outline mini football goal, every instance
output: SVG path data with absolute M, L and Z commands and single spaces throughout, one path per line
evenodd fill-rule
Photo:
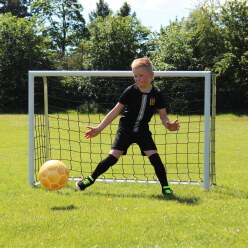
M 29 159 L 28 163 L 29 177 L 29 185 L 39 184 L 38 173 L 41 166 L 49 159 L 62 160 L 67 166 L 70 172 L 70 180 L 77 180 L 90 174 L 101 160 L 107 156 L 116 133 L 119 117 L 115 120 L 96 137 L 88 140 L 84 138 L 84 134 L 87 130 L 87 126 L 97 126 L 117 102 L 119 97 L 126 87 L 134 83 L 132 71 L 29 71 Z M 166 99 L 167 104 L 166 108 L 170 120 L 178 119 L 181 127 L 178 132 L 171 132 L 165 129 L 160 120 L 158 114 L 154 115 L 150 123 L 150 129 L 162 160 L 165 166 L 170 184 L 183 184 L 202 185 L 205 190 L 209 190 L 211 185 L 216 184 L 215 165 L 215 140 L 216 86 L 215 76 L 208 71 L 155 71 L 154 86 L 158 87 Z M 147 157 L 142 156 L 137 145 L 133 144 L 129 149 L 127 155 L 121 157 L 117 164 L 113 166 L 97 180 L 99 181 L 116 182 L 158 183 L 157 179 Z

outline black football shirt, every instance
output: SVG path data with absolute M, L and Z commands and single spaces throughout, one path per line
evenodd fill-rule
M 140 91 L 136 84 L 133 84 L 126 89 L 119 98 L 119 102 L 125 106 L 124 110 L 119 123 L 119 128 L 129 131 L 135 132 L 135 133 L 149 130 L 149 123 L 153 115 L 157 109 L 161 109 L 166 107 L 165 100 L 161 93 L 154 85 L 149 93 L 144 93 Z

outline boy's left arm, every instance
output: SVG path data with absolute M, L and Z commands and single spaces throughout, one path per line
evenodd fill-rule
M 163 125 L 170 131 L 176 131 L 180 129 L 180 125 L 178 121 L 179 120 L 176 120 L 173 122 L 170 121 L 167 115 L 166 109 L 164 108 L 158 110 L 160 117 L 161 120 Z

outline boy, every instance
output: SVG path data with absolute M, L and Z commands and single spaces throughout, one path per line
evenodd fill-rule
M 134 77 L 135 83 L 127 88 L 120 97 L 118 102 L 115 106 L 105 117 L 97 127 L 88 126 L 89 130 L 85 134 L 86 139 L 91 138 L 96 136 L 117 117 L 122 110 L 124 110 L 120 119 L 117 134 L 108 156 L 102 161 L 98 165 L 93 173 L 88 177 L 77 182 L 76 185 L 79 190 L 85 190 L 88 186 L 92 185 L 97 178 L 117 162 L 121 155 L 125 155 L 129 146 L 133 143 L 137 143 L 142 151 L 142 155 L 147 155 L 154 168 L 157 177 L 160 182 L 162 189 L 162 194 L 165 196 L 174 194 L 168 183 L 165 168 L 158 154 L 156 146 L 152 138 L 152 134 L 149 130 L 149 123 L 156 109 L 158 110 L 162 123 L 169 131 L 177 131 L 180 127 L 178 120 L 171 122 L 167 116 L 164 99 L 161 93 L 151 84 L 154 78 L 154 74 L 151 61 L 147 58 L 140 58 L 134 60 L 131 66 Z

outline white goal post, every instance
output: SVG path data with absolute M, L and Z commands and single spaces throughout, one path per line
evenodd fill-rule
M 215 108 L 216 110 L 215 101 L 215 78 L 210 71 L 154 71 L 155 77 L 170 78 L 202 78 L 204 83 L 204 116 L 203 120 L 204 124 L 203 159 L 203 175 L 202 182 L 198 183 L 203 185 L 204 190 L 210 190 L 211 185 L 215 184 L 215 142 L 214 138 L 215 126 Z M 114 78 L 117 77 L 130 78 L 133 76 L 131 71 L 29 71 L 28 78 L 28 98 L 29 130 L 28 166 L 29 176 L 29 185 L 36 185 L 35 176 L 35 104 L 35 78 L 42 78 L 44 85 L 44 92 L 47 92 L 47 78 L 60 77 L 110 77 Z M 47 117 L 48 113 L 47 101 L 47 97 L 44 97 L 44 115 L 47 129 L 49 127 L 48 123 L 49 121 Z M 49 134 L 45 137 L 47 145 L 49 142 Z M 128 180 L 128 178 L 124 181 L 138 181 L 136 180 Z M 45 149 L 44 153 L 49 153 L 49 151 Z M 178 182 L 178 184 L 184 184 L 184 182 Z M 49 154 L 45 157 L 49 158 Z M 104 180 L 108 182 L 108 179 Z

